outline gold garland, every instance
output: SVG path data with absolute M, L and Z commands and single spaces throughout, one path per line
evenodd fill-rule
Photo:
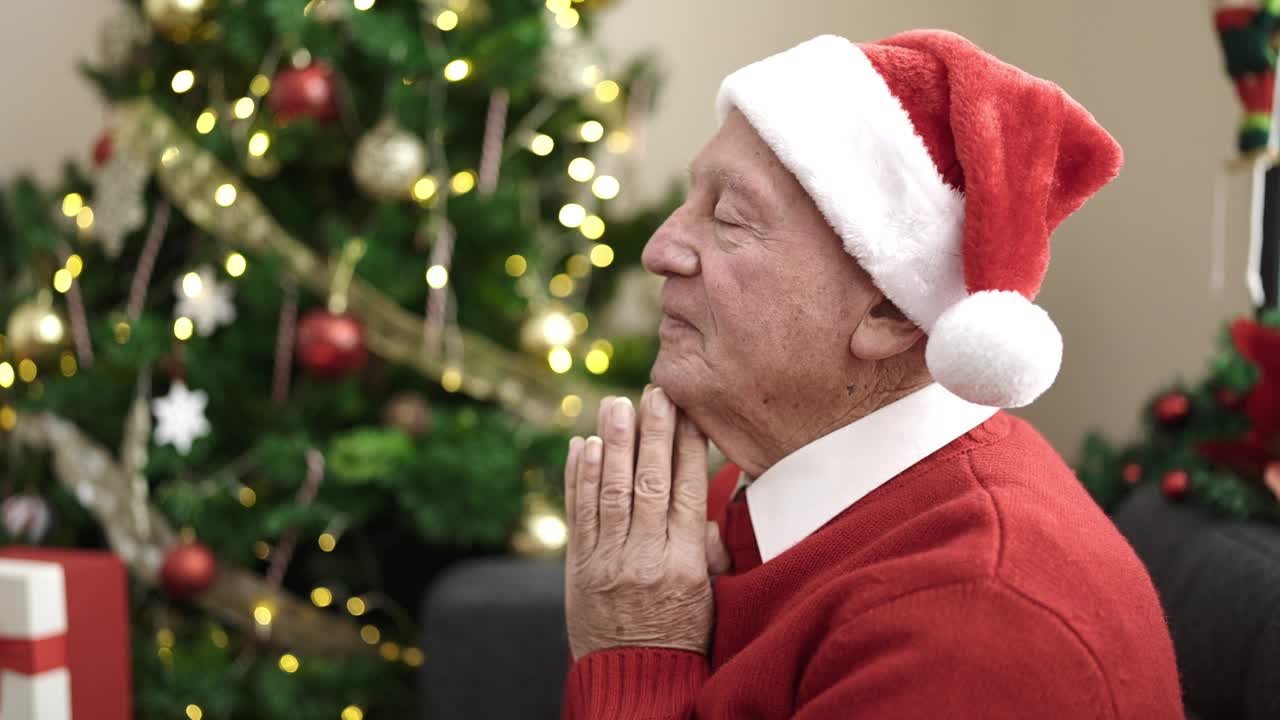
M 333 267 L 276 223 L 263 204 L 238 177 L 185 135 L 172 119 L 145 99 L 122 105 L 116 117 L 116 146 L 152 167 L 171 201 L 197 226 L 237 248 L 256 253 L 278 253 L 298 280 L 313 291 L 327 296 Z M 361 279 L 354 278 L 349 289 L 349 309 L 365 323 L 369 350 L 387 360 L 408 366 L 437 381 L 461 378 L 456 389 L 479 401 L 494 400 L 515 415 L 542 426 L 556 424 L 582 432 L 592 432 L 595 420 L 588 412 L 571 419 L 561 410 L 564 398 L 573 394 L 582 400 L 581 407 L 595 407 L 603 396 L 627 393 L 551 372 L 547 367 L 469 330 L 457 329 L 465 355 L 465 367 L 452 367 L 446 358 L 426 350 L 423 318 L 407 311 Z M 227 184 L 236 189 L 233 203 L 224 207 L 215 202 L 215 191 Z

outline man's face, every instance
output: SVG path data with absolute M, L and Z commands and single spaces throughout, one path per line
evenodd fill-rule
M 661 346 L 651 377 L 715 440 L 716 425 L 728 422 L 743 430 L 799 434 L 813 429 L 803 427 L 805 413 L 835 392 L 843 397 L 859 376 L 858 361 L 850 354 L 850 334 L 879 296 L 866 273 L 844 252 L 839 239 L 794 176 L 779 161 L 741 113 L 735 110 L 691 165 L 691 187 L 686 200 L 653 235 L 642 254 L 645 268 L 666 278 L 662 294 L 664 313 L 659 330 Z

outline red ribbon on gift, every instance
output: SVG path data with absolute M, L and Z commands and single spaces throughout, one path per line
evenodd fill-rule
M 14 638 L 0 637 L 0 670 L 8 670 L 27 675 L 33 675 L 68 665 L 67 644 L 67 636 L 63 634 L 37 640 L 25 638 Z

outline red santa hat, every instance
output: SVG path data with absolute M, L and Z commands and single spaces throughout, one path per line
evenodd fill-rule
M 1047 313 L 1033 303 L 1046 271 L 1052 230 L 1120 171 L 1122 149 L 1091 115 L 1059 87 L 998 60 L 958 35 L 942 31 L 912 31 L 874 43 L 856 44 L 837 36 L 822 36 L 737 71 L 724 80 L 716 105 L 721 118 L 737 107 L 814 200 L 843 243 L 885 295 L 928 335 L 926 362 L 936 381 L 969 402 L 995 407 L 1019 407 L 1030 403 L 1051 386 L 1061 365 L 1062 338 Z

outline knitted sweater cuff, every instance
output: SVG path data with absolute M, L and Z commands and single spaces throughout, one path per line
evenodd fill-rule
M 699 654 L 685 651 L 656 648 L 622 648 L 591 653 L 572 664 L 566 683 L 564 719 L 569 720 L 682 720 L 692 717 L 696 698 L 709 673 L 706 658 Z

